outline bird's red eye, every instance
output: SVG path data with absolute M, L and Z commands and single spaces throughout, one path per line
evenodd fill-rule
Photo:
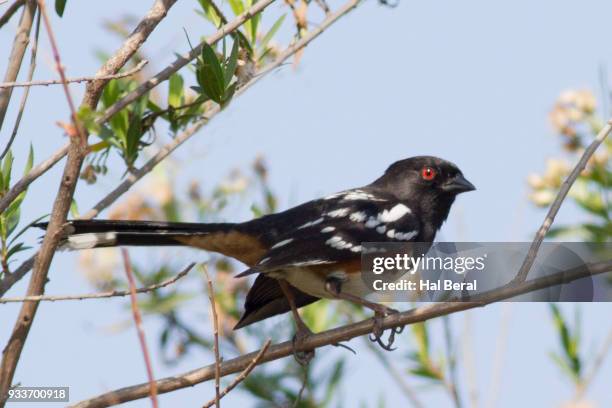
M 421 170 L 421 175 L 424 180 L 429 181 L 433 180 L 436 176 L 436 170 L 431 167 L 427 166 Z

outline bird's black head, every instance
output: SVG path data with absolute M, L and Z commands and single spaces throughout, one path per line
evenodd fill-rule
M 429 215 L 433 223 L 439 228 L 448 215 L 451 206 L 456 196 L 461 193 L 475 190 L 474 185 L 469 182 L 455 164 L 433 156 L 417 156 L 395 162 L 386 170 L 385 174 L 370 185 L 376 189 L 381 189 L 396 196 L 400 200 L 420 209 L 423 216 Z

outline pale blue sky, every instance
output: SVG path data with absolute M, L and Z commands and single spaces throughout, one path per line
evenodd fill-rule
M 433 154 L 456 162 L 479 190 L 460 197 L 439 237 L 444 240 L 513 241 L 528 240 L 545 214 L 527 203 L 525 179 L 529 173 L 543 170 L 545 158 L 560 155 L 559 142 L 547 123 L 547 113 L 561 90 L 578 87 L 599 90 L 597 70 L 601 64 L 612 66 L 608 29 L 612 3 L 603 1 L 501 1 L 431 1 L 403 2 L 395 9 L 383 8 L 371 0 L 361 6 L 309 46 L 296 73 L 288 65 L 259 83 L 179 150 L 178 156 L 186 165 L 180 170 L 182 179 L 200 178 L 206 186 L 213 186 L 231 168 L 247 165 L 260 152 L 269 162 L 271 182 L 283 208 L 325 194 L 372 181 L 394 160 L 414 155 Z M 115 388 L 145 381 L 145 370 L 134 330 L 111 334 L 105 329 L 127 317 L 126 300 L 42 304 L 14 380 L 26 385 L 71 385 L 72 402 Z M 547 356 L 557 345 L 546 304 L 518 304 L 507 306 L 494 305 L 471 313 L 477 377 L 482 400 L 486 400 L 502 308 L 509 307 L 511 316 L 498 406 L 556 406 L 571 396 L 571 385 Z M 141 14 L 151 2 L 95 2 L 70 0 L 63 20 L 52 18 L 69 77 L 93 73 L 98 65 L 93 48 L 109 50 L 119 44 L 101 29 L 101 20 L 128 13 Z M 38 161 L 66 142 L 54 122 L 68 118 L 61 87 L 33 89 L 15 150 L 18 156 L 24 156 L 30 141 L 34 144 Z M 366 399 L 372 406 L 382 392 L 393 407 L 406 401 L 364 349 L 357 356 L 347 355 L 351 393 L 344 389 L 346 407 Z M 182 26 L 196 39 L 201 33 L 202 20 L 191 13 L 197 2 L 181 0 L 146 46 L 147 53 L 158 60 L 156 68 L 171 60 L 173 50 L 187 51 Z M 91 292 L 76 266 L 76 255 L 63 252 L 55 257 L 46 291 L 56 294 Z M 609 304 L 584 304 L 584 348 L 591 357 L 610 328 Z M 33 187 L 23 211 L 32 218 L 47 211 L 56 192 L 59 166 Z M 199 406 L 214 393 L 211 383 L 161 397 L 162 406 Z M 612 378 L 612 360 L 608 360 L 588 395 L 602 407 L 612 405 L 608 379 Z M 88 209 L 121 177 L 117 172 L 93 187 L 79 186 L 80 209 Z M 177 367 L 166 367 L 154 357 L 156 377 L 171 375 L 210 363 L 210 355 L 193 353 Z M 19 306 L 0 306 L 0 343 L 5 344 Z M 54 77 L 46 38 L 42 42 L 37 79 Z M 445 394 L 429 390 L 419 393 L 428 406 L 450 406 Z M 7 54 L 15 27 L 15 22 L 0 31 L 0 46 Z M 145 326 L 155 357 L 157 321 L 147 321 Z M 562 208 L 558 222 L 573 222 L 579 213 L 573 208 Z M 6 140 L 20 93 L 16 95 L 0 140 Z M 236 406 L 244 400 L 234 392 L 223 405 Z M 452 318 L 457 332 L 464 330 L 464 314 Z M 398 357 L 409 350 L 409 339 L 404 336 Z M 24 292 L 26 279 L 10 293 L 15 296 Z M 193 309 L 207 310 L 206 298 L 199 300 Z M 146 399 L 125 406 L 150 406 Z M 72 90 L 77 100 L 83 88 L 75 86 Z M 147 250 L 139 249 L 134 256 L 146 256 Z M 247 217 L 246 209 L 236 217 Z M 277 15 L 280 5 L 271 6 Z M 35 243 L 36 233 L 27 237 Z

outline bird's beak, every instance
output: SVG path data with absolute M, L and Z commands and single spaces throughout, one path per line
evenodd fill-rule
M 462 174 L 458 174 L 457 176 L 449 180 L 449 181 L 442 185 L 442 189 L 447 192 L 451 192 L 457 194 L 465 192 L 472 191 L 476 189 L 474 185 L 465 178 Z

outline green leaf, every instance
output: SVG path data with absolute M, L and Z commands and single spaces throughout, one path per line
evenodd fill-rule
M 33 166 L 34 156 L 33 147 L 31 143 L 28 156 L 24 170 L 23 174 L 25 175 L 29 173 Z
M 234 82 L 225 92 L 225 94 L 221 105 L 223 108 L 227 106 L 231 100 L 232 99 L 237 87 L 237 82 Z
M 184 83 L 183 79 L 181 75 L 176 73 L 170 77 L 169 82 L 168 107 L 169 106 L 177 108 L 183 104 L 183 87 Z
M 77 218 L 79 217 L 79 213 L 78 206 L 76 200 L 72 199 L 71 205 L 70 208 L 70 213 L 73 218 Z
M 232 48 L 231 53 L 224 71 L 225 87 L 229 85 L 235 73 L 237 65 L 239 49 L 239 43 L 238 39 L 235 39 Z
M 270 29 L 264 36 L 261 42 L 261 51 L 265 50 L 268 44 L 275 35 L 280 28 L 287 14 L 283 14 L 282 16 L 277 19 Z
M 14 157 L 11 150 L 9 150 L 4 159 L 2 166 L 2 183 L 3 191 L 7 191 L 10 185 L 12 166 L 14 159 Z
M 17 253 L 26 250 L 33 248 L 29 246 L 24 246 L 24 243 L 18 243 L 9 249 L 6 255 L 7 260 L 12 256 Z
M 64 13 L 67 0 L 56 0 L 55 3 L 55 9 L 57 14 L 61 17 L 62 17 Z
M 225 85 L 223 70 L 214 50 L 208 43 L 204 42 L 202 50 L 198 80 L 199 85 L 203 88 L 205 94 L 214 101 L 220 104 L 223 98 Z
M 199 2 L 203 10 L 203 16 L 206 18 L 216 26 L 214 27 L 220 27 L 221 23 L 221 20 L 215 10 L 210 3 L 210 0 L 199 0 Z
M 229 0 L 229 3 L 232 10 L 235 15 L 238 15 L 243 13 L 245 9 L 244 5 L 242 1 L 243 0 Z

